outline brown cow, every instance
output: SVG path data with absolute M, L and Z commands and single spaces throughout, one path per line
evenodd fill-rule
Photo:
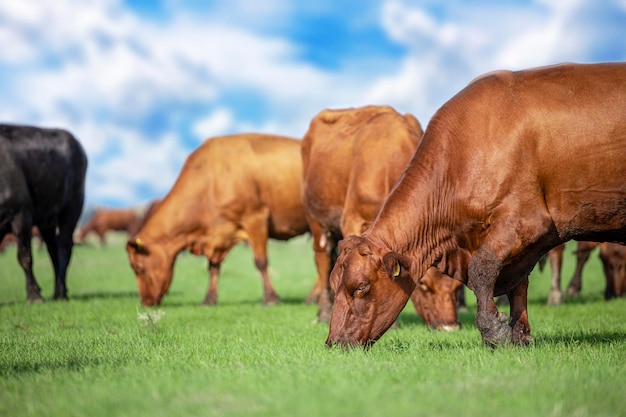
M 131 265 L 135 272 L 142 303 L 147 306 L 159 304 L 170 286 L 176 254 L 186 249 L 196 255 L 205 255 L 209 261 L 210 285 L 203 304 L 217 304 L 219 266 L 237 242 L 247 241 L 252 249 L 255 263 L 261 274 L 264 287 L 263 304 L 272 304 L 279 301 L 268 274 L 267 238 L 285 240 L 308 232 L 308 225 L 301 200 L 301 185 L 302 169 L 299 140 L 276 136 L 253 134 L 243 134 L 209 139 L 188 157 L 176 183 L 136 235 L 126 246 Z
M 95 233 L 99 238 L 102 245 L 106 244 L 105 236 L 108 231 L 125 231 L 130 237 L 136 230 L 136 226 L 141 220 L 141 214 L 137 209 L 127 209 L 97 208 L 89 220 L 83 225 L 79 229 L 77 236 L 77 243 L 82 243 L 90 233 Z
M 600 243 L 600 257 L 603 264 L 604 272 L 606 281 L 605 298 L 608 300 L 612 298 L 626 296 L 626 246 L 620 244 L 608 242 Z
M 303 173 L 303 203 L 312 228 L 322 229 L 322 239 L 314 242 L 316 261 L 320 266 L 318 287 L 321 291 L 318 316 L 320 321 L 330 321 L 332 306 L 328 277 L 335 249 L 339 240 L 348 235 L 361 235 L 372 221 L 390 190 L 399 177 L 414 151 L 423 133 L 421 126 L 416 118 L 409 114 L 403 116 L 390 107 L 382 106 L 368 106 L 362 108 L 339 110 L 323 110 L 312 121 L 302 143 Z M 424 280 L 424 286 L 417 288 L 412 299 L 417 312 L 429 326 L 449 330 L 459 327 L 456 314 L 456 288 L 462 284 L 449 278 Z
M 349 236 L 340 246 L 341 252 L 331 276 L 331 285 L 336 294 L 327 344 L 366 345 L 373 343 L 389 328 L 404 307 L 417 283 L 412 277 L 421 277 L 433 267 L 463 282 L 475 293 L 477 301 L 476 323 L 484 343 L 493 346 L 506 343 L 525 344 L 532 341 L 527 311 L 528 275 L 542 255 L 552 248 L 571 239 L 591 241 L 626 241 L 626 98 L 626 63 L 582 65 L 569 64 L 517 72 L 500 71 L 474 81 L 440 108 L 431 121 L 411 161 L 370 227 L 361 237 Z M 510 301 L 510 320 L 498 311 L 493 297 L 505 293 Z

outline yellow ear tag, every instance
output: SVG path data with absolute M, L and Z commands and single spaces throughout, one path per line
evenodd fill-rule
M 396 262 L 394 274 L 394 277 L 398 277 L 400 274 L 401 268 L 399 262 Z
M 138 250 L 139 251 L 141 252 L 143 249 L 143 243 L 140 238 L 137 238 L 135 242 Z

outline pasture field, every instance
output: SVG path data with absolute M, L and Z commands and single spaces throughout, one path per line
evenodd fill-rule
M 170 292 L 160 308 L 142 309 L 120 235 L 115 235 L 106 249 L 97 245 L 76 247 L 69 271 L 68 285 L 71 301 L 26 305 L 24 278 L 13 246 L 0 255 L 0 416 L 272 416 L 361 416 L 547 416 L 626 416 L 626 299 L 603 301 L 604 281 L 596 251 L 583 272 L 583 296 L 558 307 L 546 306 L 550 269 L 535 270 L 530 280 L 529 311 L 535 343 L 528 347 L 491 349 L 483 346 L 474 324 L 475 300 L 468 291 L 469 311 L 460 315 L 463 328 L 454 334 L 428 331 L 409 304 L 399 319 L 399 327 L 389 330 L 370 351 L 327 349 L 324 345 L 329 326 L 316 323 L 316 306 L 302 304 L 315 277 L 310 240 L 305 237 L 270 244 L 270 272 L 283 303 L 266 309 L 260 305 L 262 287 L 248 247 L 238 245 L 223 265 L 218 307 L 200 307 L 208 282 L 205 259 L 180 254 Z M 52 274 L 47 253 L 34 249 L 35 270 L 45 298 L 52 294 Z M 568 282 L 574 267 L 571 244 L 564 260 L 564 281 Z

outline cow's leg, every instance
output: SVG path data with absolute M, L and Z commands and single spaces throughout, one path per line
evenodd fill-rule
M 323 277 L 328 275 L 330 260 L 326 251 L 327 238 L 319 223 L 309 218 L 309 223 L 313 240 L 313 246 L 315 263 L 317 271 L 317 276 L 313 287 L 305 300 L 306 304 L 318 303 L 321 295 L 325 287 L 325 281 L 328 281 Z
M 279 303 L 279 298 L 270 279 L 268 272 L 268 261 L 267 252 L 268 230 L 267 226 L 269 215 L 269 209 L 263 209 L 247 218 L 245 227 L 248 232 L 248 236 L 249 242 L 253 251 L 255 265 L 259 271 L 263 282 L 264 294 L 263 305 L 271 305 Z
M 46 244 L 47 250 L 51 260 L 54 269 L 55 281 L 55 285 L 54 298 L 56 299 L 59 291 L 65 292 L 63 289 L 59 288 L 60 282 L 59 283 L 60 269 L 59 250 L 58 239 L 55 226 L 39 226 L 40 233 Z
M 604 295 L 605 299 L 608 300 L 616 297 L 616 293 L 615 289 L 616 283 L 615 276 L 616 272 L 612 264 L 608 260 L 602 259 L 603 267 L 606 283 Z
M 521 345 L 525 345 L 532 342 L 533 338 L 530 334 L 530 327 L 528 319 L 527 302 L 528 276 L 526 276 L 524 280 L 511 292 L 508 295 L 510 302 L 510 325 L 512 329 L 511 339 L 514 344 Z
M 477 303 L 477 312 L 475 322 L 481 334 L 484 343 L 493 347 L 507 343 L 511 337 L 511 328 L 507 322 L 507 317 L 498 311 L 497 307 L 494 301 L 494 289 L 497 278 L 502 268 L 502 261 L 496 257 L 493 252 L 483 247 L 473 255 L 469 263 L 468 274 L 468 286 L 475 292 Z
M 33 262 L 32 259 L 31 240 L 32 226 L 30 216 L 20 212 L 15 218 L 13 222 L 13 232 L 17 238 L 17 255 L 18 261 L 25 273 L 26 279 L 27 302 L 41 302 L 44 300 L 41 294 L 41 290 L 34 276 L 32 269 Z
M 279 303 L 279 298 L 274 288 L 268 273 L 268 263 L 266 247 L 264 245 L 263 248 L 258 250 L 258 252 L 255 252 L 254 257 L 255 265 L 261 274 L 262 279 L 263 283 L 264 292 L 263 305 L 273 305 Z
M 73 237 L 75 229 L 82 211 L 84 198 L 84 192 L 80 189 L 73 200 L 59 213 L 58 220 L 58 230 L 53 231 L 56 235 L 56 239 L 52 239 L 53 243 L 56 240 L 58 257 L 58 272 L 55 277 L 55 283 L 54 300 L 67 299 L 66 273 L 70 263 L 74 244 Z M 52 253 L 52 249 L 48 246 L 49 253 Z
M 318 322 L 330 323 L 330 322 L 334 300 L 334 295 L 330 285 L 330 274 L 337 259 L 337 241 L 329 232 L 326 236 L 326 254 L 323 258 L 320 254 L 321 263 L 322 261 L 324 270 L 320 274 L 323 283 L 318 305 Z
M 616 273 L 615 278 L 617 280 L 614 284 L 615 291 L 616 297 L 621 297 L 626 295 L 626 267 L 623 262 L 625 261 L 623 260 L 619 271 Z
M 548 297 L 548 305 L 556 306 L 562 304 L 563 300 L 563 293 L 561 289 L 561 277 L 563 254 L 565 246 L 566 245 L 562 244 L 548 251 L 548 256 L 551 269 L 551 286 Z
M 315 261 L 318 272 L 318 278 L 316 286 L 319 291 L 317 302 L 318 302 L 318 312 L 317 314 L 319 322 L 329 323 L 332 312 L 333 299 L 329 281 L 329 277 L 332 265 L 332 252 L 335 246 L 332 236 L 323 229 L 320 224 L 310 218 L 310 225 L 311 229 L 314 233 L 314 241 L 313 245 L 315 256 Z
M 467 308 L 465 294 L 465 285 L 461 285 L 457 290 L 457 312 L 467 312 Z
M 205 298 L 203 302 L 204 305 L 217 305 L 218 299 L 218 284 L 221 264 L 230 250 L 231 248 L 227 249 L 229 250 L 216 252 L 208 256 L 209 286 Z
M 218 283 L 221 263 L 214 263 L 210 259 L 208 264 L 209 278 L 209 285 L 207 293 L 203 302 L 204 305 L 216 305 L 218 301 Z
M 97 229 L 96 232 L 99 237 L 99 241 L 100 239 L 101 246 L 106 246 L 106 241 L 105 234 L 106 236 L 106 231 L 104 230 Z
M 508 292 L 508 296 L 515 296 L 515 304 L 511 306 L 511 312 L 516 316 L 511 323 L 530 341 L 530 328 L 528 324 L 526 300 L 527 280 L 532 268 L 538 260 L 539 255 L 548 251 L 561 243 L 550 213 L 539 211 L 528 217 L 525 207 L 529 206 L 529 199 L 525 205 L 520 205 L 519 199 L 514 198 L 502 204 L 489 219 L 486 239 L 470 260 L 468 271 L 468 286 L 475 292 L 477 300 L 476 324 L 481 333 L 484 343 L 493 346 L 512 341 L 512 329 L 509 325 L 506 315 L 499 313 L 493 300 L 496 284 Z M 523 270 L 516 272 L 517 276 L 502 276 L 504 265 L 509 265 L 513 256 L 525 266 Z M 541 207 L 543 196 L 539 195 L 534 206 Z M 518 340 L 522 340 L 518 334 Z
M 590 256 L 591 251 L 595 248 L 597 244 L 593 242 L 577 242 L 576 258 L 576 264 L 574 273 L 566 290 L 566 295 L 569 297 L 578 297 L 582 289 L 582 272 L 583 268 Z

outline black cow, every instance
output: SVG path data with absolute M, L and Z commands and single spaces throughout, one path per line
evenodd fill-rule
M 83 207 L 87 157 L 80 143 L 69 132 L 58 129 L 44 129 L 35 127 L 11 125 L 0 125 L 0 241 L 8 233 L 16 234 L 18 244 L 18 259 L 26 275 L 27 300 L 33 302 L 43 301 L 40 290 L 32 270 L 31 237 L 32 226 L 37 226 L 46 245 L 55 270 L 55 282 L 54 299 L 67 299 L 66 272 L 70 260 L 73 243 L 73 233 Z

